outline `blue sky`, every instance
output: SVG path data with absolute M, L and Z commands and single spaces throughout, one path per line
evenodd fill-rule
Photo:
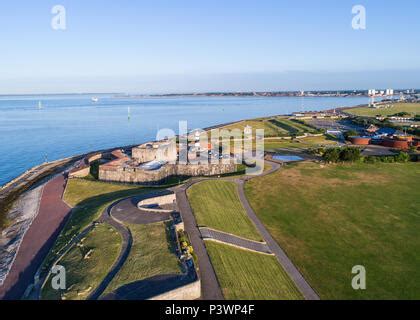
M 69 92 L 137 92 L 141 93 L 209 91 L 216 90 L 276 90 L 345 89 L 373 87 L 420 87 L 420 44 L 418 40 L 420 28 L 420 3 L 416 0 L 394 1 L 366 0 L 362 1 L 336 0 L 255 0 L 201 1 L 179 0 L 122 1 L 42 0 L 3 0 L 0 4 L 0 94 L 12 93 Z M 351 28 L 352 5 L 363 4 L 367 11 L 367 29 L 359 32 Z M 62 4 L 66 8 L 67 30 L 55 31 L 50 27 L 52 6 Z

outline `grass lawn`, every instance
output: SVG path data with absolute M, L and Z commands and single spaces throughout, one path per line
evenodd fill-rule
M 419 199 L 420 181 L 420 167 L 418 163 L 329 165 L 325 167 L 312 163 L 302 163 L 286 167 L 268 176 L 256 178 L 246 183 L 245 190 L 250 203 L 264 224 L 322 298 L 327 299 L 420 299 L 420 203 Z M 352 275 L 351 270 L 354 265 L 364 265 L 367 273 L 367 289 L 356 291 L 351 288 Z
M 65 267 L 66 273 L 66 283 L 67 289 L 63 294 L 63 299 L 72 300 L 86 299 L 89 295 L 99 284 L 109 271 L 119 254 L 121 248 L 122 240 L 120 234 L 113 228 L 107 224 L 100 224 L 95 227 L 86 237 L 81 243 L 82 245 L 75 246 L 60 260 L 59 264 Z M 42 299 L 60 299 L 60 295 L 59 291 L 52 289 L 50 280 L 48 280 L 42 290 Z
M 118 184 L 114 184 L 96 181 L 81 179 L 69 179 L 67 187 L 64 196 L 64 200 L 70 205 L 74 207 L 68 222 L 61 232 L 51 251 L 44 262 L 43 268 L 49 268 L 51 263 L 56 259 L 55 253 L 65 246 L 72 238 L 79 233 L 93 221 L 97 219 L 106 207 L 116 200 L 143 192 L 147 191 L 148 189 L 134 186 Z
M 187 192 L 189 200 L 199 226 L 205 226 L 246 238 L 259 241 L 262 239 L 252 222 L 248 218 L 245 210 L 240 202 L 236 184 L 230 181 L 216 180 L 211 180 L 198 183 L 189 188 Z
M 361 116 L 365 116 L 374 117 L 377 115 L 387 116 L 402 112 L 406 112 L 412 115 L 420 114 L 420 103 L 394 103 L 392 108 L 377 108 L 379 109 L 364 107 L 344 110 L 347 112 L 356 115 Z
M 240 129 L 243 135 L 244 129 L 247 125 L 248 126 L 252 127 L 253 133 L 254 135 L 256 129 L 265 129 L 264 133 L 265 137 L 271 137 L 275 136 L 284 135 L 283 136 L 288 134 L 288 131 L 278 127 L 270 122 L 269 120 L 264 118 L 264 119 L 247 120 L 241 121 L 237 123 L 223 127 L 223 128 L 220 129 L 226 129 L 231 130 L 236 129 Z
M 220 284 L 222 288 L 223 294 L 226 299 L 259 300 L 265 299 L 270 300 L 287 300 L 304 299 L 283 269 L 274 256 L 265 255 L 248 251 L 222 244 L 210 241 L 206 241 L 206 247 L 217 275 Z
M 266 139 L 264 143 L 265 149 L 267 151 L 276 151 L 276 149 L 286 148 L 299 149 L 304 149 L 316 147 L 321 146 L 337 144 L 336 140 L 330 139 L 323 135 L 323 136 L 308 137 L 292 140 L 274 140 Z
M 243 134 L 245 126 L 251 126 L 253 130 L 253 134 L 255 134 L 255 129 L 265 129 L 264 133 L 265 137 L 278 137 L 289 136 L 295 134 L 302 134 L 305 132 L 315 133 L 317 130 L 309 126 L 290 120 L 285 117 L 271 117 L 266 118 L 262 118 L 258 119 L 248 120 L 241 121 L 237 123 L 223 127 L 223 129 L 227 129 L 231 130 L 236 129 L 240 129 Z
M 73 207 L 77 206 L 80 207 L 84 205 L 83 201 L 91 199 L 98 196 L 115 192 L 129 190 L 138 190 L 142 188 L 132 185 L 116 184 L 104 182 L 85 179 L 69 179 L 66 190 L 65 189 L 64 199 L 67 203 Z
M 285 131 L 290 135 L 295 134 L 297 135 L 302 134 L 306 132 L 315 133 L 316 129 L 310 127 L 295 121 L 290 120 L 283 117 L 276 117 L 275 119 L 271 119 L 270 122 L 271 123 L 281 129 Z
M 104 294 L 109 293 L 122 286 L 133 282 L 161 274 L 174 274 L 181 273 L 182 270 L 174 251 L 173 245 L 168 238 L 167 227 L 167 223 L 163 222 L 144 225 L 128 225 L 133 237 L 133 245 L 126 262 L 105 290 Z

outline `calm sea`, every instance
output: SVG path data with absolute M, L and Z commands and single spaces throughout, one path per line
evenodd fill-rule
M 144 142 L 155 137 L 158 129 L 169 128 L 178 133 L 178 121 L 186 120 L 190 129 L 204 127 L 242 119 L 279 114 L 286 114 L 296 111 L 329 109 L 333 107 L 348 106 L 367 103 L 367 98 L 351 97 L 347 98 L 323 97 L 304 98 L 294 97 L 268 98 L 250 97 L 230 97 L 226 98 L 192 97 L 126 99 L 115 98 L 110 95 L 99 95 L 99 102 L 93 103 L 90 95 L 48 95 L 46 96 L 0 96 L 0 185 L 4 184 L 28 169 L 45 161 L 50 161 L 94 150 Z

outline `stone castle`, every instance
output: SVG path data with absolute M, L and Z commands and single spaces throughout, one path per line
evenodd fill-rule
M 138 146 L 131 149 L 131 153 L 118 150 L 112 152 L 112 160 L 99 166 L 99 180 L 112 182 L 135 183 L 143 184 L 164 182 L 171 177 L 177 177 L 210 176 L 231 173 L 236 171 L 236 165 L 234 160 L 223 158 L 218 155 L 212 154 L 210 144 L 202 145 L 196 142 L 193 146 L 184 146 L 188 156 L 188 160 L 183 163 L 179 163 L 179 155 L 180 145 L 173 141 L 163 140 L 162 141 L 150 142 Z M 201 163 L 197 161 L 199 153 L 202 160 L 203 154 L 208 156 L 208 161 Z

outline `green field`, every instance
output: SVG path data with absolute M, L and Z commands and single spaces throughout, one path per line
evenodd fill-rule
M 285 131 L 290 135 L 301 135 L 306 132 L 311 133 L 315 133 L 317 130 L 308 126 L 303 124 L 296 121 L 290 120 L 283 117 L 276 117 L 275 119 L 271 119 L 270 122 L 271 123 L 277 127 Z
M 252 127 L 254 135 L 255 133 L 255 129 L 264 129 L 264 137 L 281 137 L 302 134 L 306 132 L 311 133 L 315 133 L 316 129 L 301 123 L 291 120 L 290 120 L 285 117 L 273 117 L 269 118 L 265 118 L 249 120 L 245 120 L 223 127 L 223 129 L 233 130 L 234 129 L 240 129 L 243 134 L 243 132 L 245 127 L 248 126 Z
M 420 181 L 420 167 L 418 163 L 374 164 L 353 164 L 331 165 L 324 167 L 314 163 L 302 163 L 296 165 L 288 166 L 270 175 L 253 179 L 246 184 L 245 188 L 247 196 L 256 213 L 277 241 L 323 299 L 420 299 L 420 203 L 419 199 Z M 367 290 L 352 290 L 351 283 L 352 277 L 351 270 L 354 265 L 364 265 L 367 273 Z
M 160 274 L 175 274 L 183 272 L 174 251 L 173 245 L 168 239 L 168 227 L 164 221 L 152 224 L 144 225 L 128 225 L 133 237 L 133 245 L 126 261 L 123 266 L 105 290 L 104 294 L 111 292 L 126 284 L 145 279 Z
M 104 209 L 113 202 L 119 199 L 133 195 L 139 194 L 149 189 L 128 185 L 116 184 L 80 179 L 69 179 L 64 196 L 64 200 L 70 205 L 74 207 L 69 220 L 58 237 L 52 249 L 43 264 L 44 269 L 49 268 L 51 263 L 56 259 L 56 253 L 62 248 L 75 236 L 88 226 L 95 220 L 99 218 Z
M 264 143 L 265 151 L 269 151 L 274 152 L 278 149 L 286 148 L 297 149 L 304 149 L 317 147 L 337 144 L 336 140 L 329 138 L 323 135 L 324 136 L 318 136 L 301 138 L 292 140 L 274 140 L 266 139 Z
M 105 182 L 88 180 L 86 179 L 69 179 L 64 195 L 64 199 L 70 206 L 75 207 L 75 206 L 80 207 L 84 206 L 84 201 L 103 195 L 122 191 L 133 190 L 141 190 L 138 186 L 129 185 L 125 184 L 116 184 Z
M 50 280 L 47 281 L 42 290 L 42 299 L 50 300 L 55 299 L 77 300 L 86 299 L 99 284 L 109 271 L 116 260 L 120 252 L 122 241 L 121 237 L 117 231 L 107 224 L 100 224 L 95 227 L 78 246 L 74 246 L 58 263 L 66 268 L 66 283 L 67 289 L 61 295 L 59 291 L 52 289 Z
M 241 203 L 239 197 L 236 184 L 234 182 L 221 180 L 208 180 L 196 184 L 189 188 L 187 192 L 190 203 L 199 226 L 204 226 L 229 233 L 246 238 L 259 241 L 262 240 L 256 228 L 249 219 L 246 212 Z
M 231 130 L 236 129 L 240 129 L 242 134 L 244 131 L 244 127 L 248 126 L 252 127 L 253 133 L 254 135 L 256 129 L 264 129 L 264 133 L 265 137 L 270 137 L 282 135 L 286 135 L 289 133 L 285 130 L 282 130 L 282 129 L 276 126 L 266 119 L 257 119 L 253 120 L 246 120 L 235 123 L 231 125 L 226 126 L 221 129 L 225 129 Z
M 210 241 L 206 241 L 206 247 L 214 267 L 225 298 L 230 299 L 253 300 L 290 300 L 303 299 L 300 293 L 278 262 L 274 256 L 266 255 L 252 252 Z
M 388 116 L 393 115 L 397 113 L 404 112 L 410 113 L 413 117 L 415 114 L 420 115 L 420 103 L 396 103 L 390 108 L 371 108 L 365 107 L 343 110 L 349 113 L 359 116 L 363 116 L 374 117 L 378 115 L 384 116 Z

